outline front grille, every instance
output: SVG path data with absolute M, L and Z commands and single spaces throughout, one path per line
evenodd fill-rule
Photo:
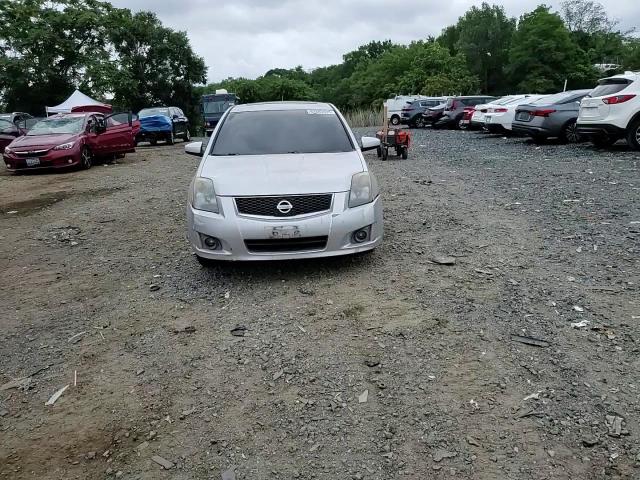
M 36 157 L 43 156 L 47 154 L 48 150 L 36 150 L 32 151 L 27 151 L 15 152 L 16 156 L 24 158 L 31 157 Z
M 248 251 L 254 253 L 267 253 L 290 252 L 298 252 L 322 250 L 326 247 L 328 238 L 327 236 L 318 236 L 316 237 L 307 237 L 284 239 L 263 239 L 245 240 L 245 244 Z
M 271 197 L 237 197 L 235 200 L 239 214 L 252 215 L 270 217 L 289 217 L 326 211 L 331 208 L 332 194 L 321 194 L 319 195 L 307 195 Z M 291 209 L 288 212 L 289 204 Z M 277 205 L 281 206 L 280 210 Z

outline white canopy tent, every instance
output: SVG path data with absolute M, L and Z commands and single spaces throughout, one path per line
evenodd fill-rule
M 90 106 L 95 106 L 108 107 L 103 103 L 98 101 L 86 95 L 78 90 L 75 90 L 67 100 L 57 106 L 51 107 L 46 107 L 47 115 L 58 113 L 70 113 L 73 107 Z

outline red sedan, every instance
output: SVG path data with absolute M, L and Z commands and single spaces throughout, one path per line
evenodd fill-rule
M 7 167 L 11 171 L 28 169 L 59 168 L 78 166 L 87 169 L 91 167 L 96 158 L 109 158 L 135 151 L 134 141 L 135 137 L 132 118 L 130 113 L 107 115 L 95 112 L 58 114 L 39 121 L 23 136 L 16 138 L 5 148 L 3 157 Z

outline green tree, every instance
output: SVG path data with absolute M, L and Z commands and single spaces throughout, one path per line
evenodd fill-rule
M 42 113 L 45 105 L 54 105 L 63 101 L 76 87 L 97 98 L 115 94 L 114 104 L 136 110 L 157 103 L 176 105 L 193 114 L 194 106 L 193 84 L 204 82 L 206 73 L 204 61 L 193 53 L 186 34 L 163 27 L 154 14 L 143 12 L 132 14 L 130 10 L 114 8 L 109 3 L 97 0 L 0 0 L 0 23 L 6 27 L 0 30 L 0 96 L 7 109 Z
M 480 7 L 473 6 L 459 19 L 454 30 L 457 36 L 454 51 L 463 53 L 466 57 L 469 69 L 472 73 L 481 79 L 483 90 L 488 93 L 508 91 L 508 86 L 505 80 L 504 69 L 508 61 L 508 53 L 516 23 L 515 19 L 508 17 L 501 6 L 492 6 L 483 2 Z M 451 30 L 448 34 L 452 36 Z
M 115 54 L 115 59 L 111 64 L 112 70 L 110 75 L 115 97 L 114 102 L 119 104 L 128 105 L 135 111 L 144 107 L 154 105 L 175 105 L 181 107 L 187 111 L 192 110 L 193 84 L 204 83 L 207 71 L 203 59 L 195 54 L 191 48 L 186 32 L 177 32 L 163 26 L 154 13 L 146 12 L 133 13 L 127 9 L 115 9 L 108 18 L 108 37 Z
M 513 85 L 519 90 L 525 92 L 548 93 L 562 90 L 565 78 L 568 82 L 568 88 L 584 88 L 592 86 L 597 76 L 586 55 L 575 43 L 559 14 L 549 12 L 549 7 L 542 5 L 521 17 L 513 37 L 509 54 L 510 63 L 507 70 Z
M 97 90 L 92 94 L 100 96 L 109 90 L 100 77 L 102 71 L 99 66 L 109 56 L 103 41 L 106 31 L 103 20 L 113 8 L 109 4 L 91 0 L 62 0 L 56 1 L 34 0 L 0 0 L 0 23 L 4 26 L 0 31 L 0 95 L 9 110 L 19 109 L 43 114 L 45 105 L 54 105 L 61 102 L 77 87 L 85 85 L 98 85 Z
M 457 52 L 457 45 L 459 38 L 459 33 L 457 25 L 450 25 L 445 28 L 437 39 L 437 42 L 443 46 L 448 48 L 451 55 L 455 55 Z

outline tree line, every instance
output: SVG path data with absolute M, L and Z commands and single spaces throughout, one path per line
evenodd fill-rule
M 179 106 L 186 112 L 192 112 L 198 107 L 194 85 L 205 83 L 207 70 L 203 59 L 194 53 L 185 32 L 178 32 L 163 26 L 155 14 L 148 12 L 133 13 L 128 9 L 115 8 L 110 3 L 97 0 L 0 0 L 0 79 L 0 105 L 6 111 L 24 111 L 42 115 L 45 105 L 52 106 L 62 102 L 77 88 L 94 97 L 103 100 L 108 96 L 115 106 L 136 111 L 146 106 L 169 105 Z
M 407 45 L 394 44 L 390 41 L 373 41 L 344 55 L 341 63 L 306 71 L 301 67 L 289 69 L 275 68 L 255 79 L 233 78 L 205 86 L 207 70 L 203 59 L 194 53 L 186 33 L 164 27 L 154 13 L 117 8 L 102 0 L 0 0 L 0 105 L 3 110 L 43 113 L 45 105 L 55 105 L 63 101 L 76 87 L 101 100 L 109 98 L 115 106 L 136 111 L 146 106 L 173 105 L 180 107 L 194 120 L 198 117 L 199 96 L 223 88 L 238 94 L 243 102 L 282 100 L 321 100 L 331 102 L 346 110 L 375 107 L 394 94 L 417 94 L 434 95 L 487 93 L 496 95 L 519 92 L 546 93 L 561 90 L 566 80 L 568 88 L 590 88 L 602 74 L 593 65 L 603 63 L 620 64 L 619 70 L 640 69 L 640 39 L 631 32 L 622 32 L 600 4 L 591 0 L 563 1 L 559 13 L 544 4 L 516 19 L 509 17 L 501 6 L 486 4 L 472 7 L 453 25 L 446 27 L 438 37 L 427 37 Z
M 438 37 L 430 37 L 404 45 L 394 44 L 390 41 L 374 41 L 344 55 L 342 63 L 305 72 L 301 66 L 291 69 L 272 69 L 256 79 L 230 78 L 198 89 L 200 93 L 209 93 L 222 87 L 239 95 L 243 102 L 279 100 L 321 100 L 330 102 L 346 110 L 379 106 L 383 100 L 397 94 L 444 95 L 486 93 L 496 95 L 524 92 L 533 93 L 550 93 L 562 90 L 566 81 L 568 89 L 593 87 L 599 77 L 630 69 L 640 70 L 640 40 L 630 32 L 619 31 L 617 22 L 609 18 L 602 4 L 589 0 L 563 1 L 559 13 L 542 4 L 518 19 L 509 17 L 502 6 L 485 4 L 473 6 L 453 25 L 446 27 Z M 606 63 L 620 65 L 612 71 L 602 72 L 593 65 Z

